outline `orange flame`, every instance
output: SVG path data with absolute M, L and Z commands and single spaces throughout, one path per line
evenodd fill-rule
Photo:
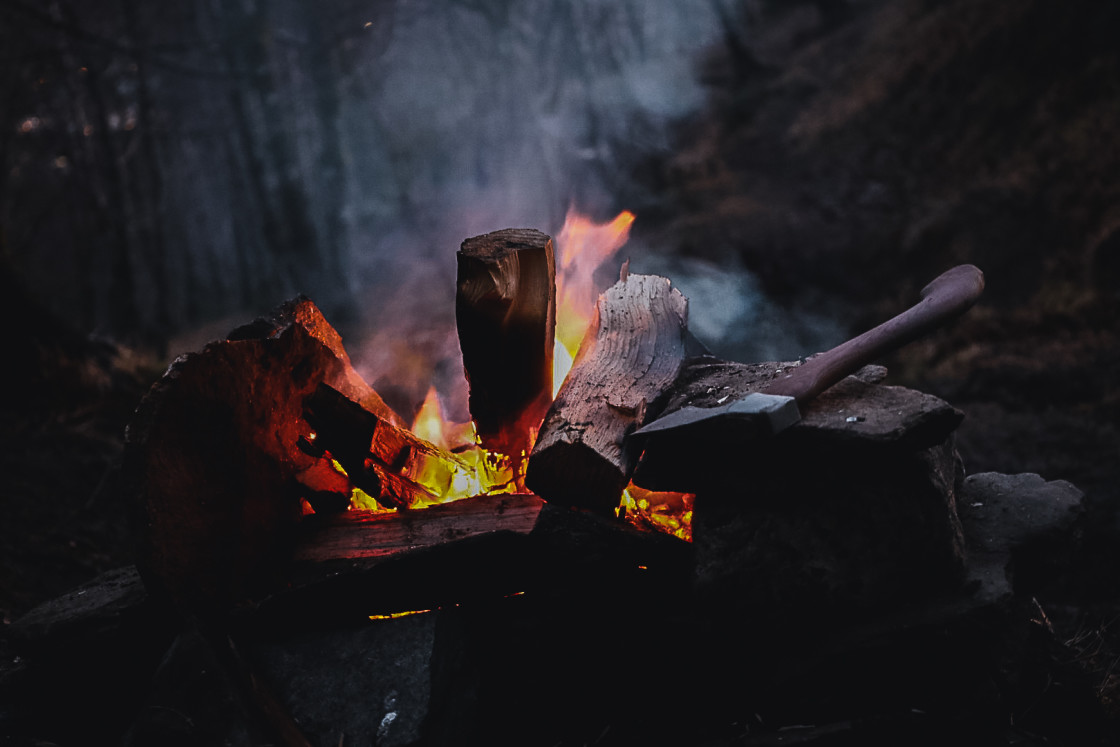
M 599 292 L 594 280 L 594 273 L 627 242 L 635 216 L 630 211 L 623 211 L 608 223 L 598 223 L 570 208 L 563 226 L 557 236 L 557 279 L 556 343 L 554 357 L 553 395 L 555 395 L 571 367 L 592 317 Z
M 627 242 L 635 215 L 625 210 L 607 223 L 598 223 L 570 208 L 556 238 L 557 294 L 553 387 L 554 398 L 571 367 L 594 314 L 596 301 L 601 290 L 595 283 L 594 274 Z M 445 465 L 435 465 L 439 475 L 415 475 L 416 481 L 433 492 L 433 499 L 426 506 L 486 494 L 523 489 L 523 474 L 517 474 L 517 464 L 524 468 L 524 460 L 511 460 L 508 455 L 493 454 L 480 447 L 474 423 L 452 423 L 445 415 L 437 389 L 431 385 L 410 429 L 417 436 L 454 455 L 459 461 L 449 473 Z M 691 540 L 692 495 L 649 491 L 630 484 L 622 496 L 618 514 L 634 526 Z M 379 509 L 375 501 L 356 489 L 352 506 Z
M 446 452 L 446 456 L 412 453 L 400 470 L 400 474 L 425 490 L 427 495 L 411 504 L 411 508 L 422 508 L 480 495 L 509 492 L 515 487 L 509 462 L 480 448 L 473 422 L 454 423 L 445 416 L 436 387 L 431 386 L 411 426 L 413 434 Z M 378 511 L 394 511 L 379 504 L 375 498 L 354 486 L 351 496 L 350 508 Z M 342 464 L 334 462 L 335 469 L 345 475 Z
M 410 430 L 417 436 L 447 451 L 457 451 L 474 445 L 475 439 L 473 423 L 456 424 L 449 421 L 445 416 L 437 389 L 434 385 L 429 387 L 427 394 L 413 422 Z

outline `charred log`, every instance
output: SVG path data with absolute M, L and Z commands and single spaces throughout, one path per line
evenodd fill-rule
M 551 238 L 533 229 L 507 229 L 464 240 L 457 256 L 458 269 L 456 303 L 456 318 L 465 374 L 469 382 L 469 408 L 483 446 L 519 462 L 529 450 L 532 432 L 541 422 L 549 405 L 552 389 L 552 365 L 555 319 L 555 262 Z
M 445 542 L 502 531 L 526 534 L 533 529 L 543 502 L 536 495 L 507 495 L 481 496 L 431 507 L 422 511 L 378 512 L 355 510 L 332 516 L 312 517 L 304 524 L 304 535 L 295 554 L 296 565 L 319 566 L 339 561 L 348 563 L 392 556 L 406 551 L 435 546 Z
M 321 456 L 327 453 L 343 467 L 353 483 L 383 506 L 390 508 L 407 508 L 421 501 L 437 499 L 449 490 L 456 476 L 469 474 L 470 468 L 457 457 L 374 414 L 327 384 L 322 384 L 306 398 L 305 415 L 314 432 L 314 441 L 304 440 L 304 450 Z

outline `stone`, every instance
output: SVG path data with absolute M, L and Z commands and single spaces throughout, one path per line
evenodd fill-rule
M 1083 495 L 1079 488 L 1064 480 L 1048 481 L 1037 474 L 1029 473 L 1010 475 L 992 472 L 968 475 L 964 482 L 961 500 L 958 508 L 965 535 L 968 560 L 968 581 L 978 587 L 977 594 L 996 598 L 1012 593 L 1012 563 L 1014 555 L 1030 545 L 1071 530 L 1078 515 Z

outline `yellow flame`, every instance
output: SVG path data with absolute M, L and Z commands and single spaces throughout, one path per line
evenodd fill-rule
M 606 223 L 598 223 L 570 208 L 556 240 L 557 274 L 557 300 L 552 397 L 556 396 L 572 365 L 594 313 L 596 300 L 601 290 L 595 283 L 595 272 L 625 245 L 635 218 L 633 213 L 625 210 Z M 433 494 L 433 499 L 415 505 L 421 507 L 486 494 L 513 492 L 520 485 L 513 465 L 525 463 L 481 448 L 473 423 L 452 423 L 445 415 L 437 389 L 431 385 L 412 425 L 413 434 L 456 456 L 453 463 L 438 459 L 421 460 L 401 472 Z M 649 492 L 632 484 L 623 493 L 618 513 L 628 522 L 643 529 L 668 533 L 691 542 L 692 494 Z M 384 510 L 372 497 L 355 488 L 351 499 L 351 507 Z M 409 612 L 370 618 L 386 619 Z
M 415 435 L 443 448 L 446 448 L 442 408 L 437 391 L 433 384 L 429 389 L 423 402 L 413 422 L 411 430 Z
M 412 504 L 412 508 L 422 508 L 480 495 L 511 492 L 515 486 L 509 460 L 480 448 L 473 423 L 453 423 L 445 416 L 437 390 L 433 385 L 429 390 L 413 422 L 411 429 L 413 434 L 446 452 L 442 457 L 435 453 L 412 453 L 400 470 L 400 474 L 425 489 L 431 498 L 422 497 Z M 356 487 L 352 489 L 350 508 L 380 511 L 393 511 L 380 505 L 374 497 Z M 337 461 L 333 461 L 334 468 L 345 475 L 345 470 Z
M 557 273 L 556 346 L 554 356 L 553 397 L 555 395 L 571 367 L 594 312 L 595 303 L 600 290 L 595 284 L 594 273 L 627 242 L 635 216 L 629 211 L 623 211 L 608 223 L 598 223 L 570 208 L 556 240 Z

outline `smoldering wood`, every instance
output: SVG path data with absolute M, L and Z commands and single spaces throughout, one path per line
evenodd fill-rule
M 252 613 L 253 620 L 282 628 L 365 621 L 369 615 L 441 607 L 567 584 L 583 589 L 643 585 L 654 596 L 678 592 L 690 577 L 692 548 L 689 543 L 668 535 L 638 530 L 626 524 L 587 511 L 549 504 L 531 493 L 475 497 L 423 509 L 375 513 L 356 510 L 333 516 L 306 517 L 285 588 L 266 598 Z
M 387 508 L 406 508 L 423 499 L 433 497 L 429 490 L 402 473 L 409 467 L 428 459 L 443 464 L 459 464 L 459 458 L 377 416 L 327 384 L 321 384 L 307 397 L 304 414 L 315 433 L 315 441 L 303 440 L 305 450 L 317 455 L 328 455 L 338 461 L 353 484 Z
M 546 503 L 541 510 L 532 537 L 551 558 L 559 574 L 586 578 L 592 583 L 616 584 L 620 577 L 637 575 L 654 584 L 658 594 L 675 593 L 682 584 L 688 585 L 693 563 L 692 543 L 661 532 L 638 529 L 628 524 L 595 512 L 573 508 L 553 503 Z
M 686 741 L 700 730 L 759 714 L 772 729 L 793 724 L 818 724 L 815 730 L 784 729 L 778 735 L 849 736 L 878 743 L 904 735 L 927 735 L 933 709 L 990 722 L 1035 706 L 1056 688 L 1062 692 L 1060 714 L 1077 714 L 1088 728 L 1097 728 L 1090 684 L 1072 677 L 1074 652 L 1062 647 L 1045 625 L 1045 610 L 1011 583 L 1011 558 L 1034 542 L 1067 536 L 1082 494 L 1069 484 L 1029 475 L 983 474 L 966 480 L 960 498 L 965 540 L 973 560 L 993 573 L 999 584 L 969 583 L 914 599 L 891 599 L 871 619 L 821 615 L 821 635 L 753 636 L 744 624 L 751 616 L 712 619 L 679 579 L 693 567 L 687 555 L 643 543 L 643 533 L 620 534 L 618 524 L 591 513 L 545 503 L 529 535 L 503 531 L 400 554 L 361 573 L 331 571 L 320 579 L 329 592 L 317 597 L 304 588 L 278 590 L 291 603 L 244 609 L 217 638 L 188 629 L 149 680 L 182 619 L 156 615 L 131 568 L 111 574 L 12 623 L 36 653 L 26 653 L 18 706 L 55 719 L 61 697 L 78 718 L 97 707 L 135 721 L 123 744 L 164 743 L 173 738 L 221 735 L 230 743 L 338 743 L 339 733 L 362 734 L 397 713 L 378 743 L 415 743 L 418 734 L 435 742 L 503 733 L 513 742 L 554 743 L 558 737 L 536 739 L 543 723 L 571 723 L 570 694 L 581 693 L 579 734 L 641 734 L 649 744 L 673 727 L 674 742 Z M 385 588 L 422 588 L 438 586 L 444 600 L 469 600 L 428 614 L 371 622 L 364 616 L 387 600 Z M 690 682 L 689 692 L 676 697 L 669 727 L 647 693 L 670 689 Z M 139 699 L 118 687 L 102 702 L 107 670 L 140 692 Z M 351 604 L 354 620 L 340 620 L 327 600 Z M 101 720 L 78 720 L 76 742 Z M 357 687 L 370 698 L 358 708 L 347 696 Z M 151 661 L 145 637 L 163 641 Z M 744 743 L 772 744 L 762 733 Z M 302 626 L 288 626 L 290 615 L 303 615 Z M 597 625 L 586 625 L 590 609 Z
M 541 422 L 551 401 L 556 297 L 554 252 L 551 237 L 532 229 L 507 229 L 464 240 L 457 255 L 456 319 L 465 375 L 469 383 L 469 409 L 483 447 L 520 461 L 530 448 L 531 433 Z
M 605 512 L 615 509 L 639 456 L 625 445 L 627 434 L 647 421 L 647 408 L 676 378 L 686 353 L 687 301 L 664 277 L 649 275 L 627 275 L 598 298 L 595 316 L 572 367 L 541 427 L 528 464 L 527 486 L 549 501 Z
M 280 307 L 273 316 L 234 331 L 231 339 L 218 341 L 176 360 L 145 396 L 127 430 L 120 484 L 132 505 L 137 520 L 137 564 L 149 588 L 188 609 L 217 611 L 261 594 L 283 582 L 283 568 L 294 547 L 295 530 L 301 516 L 301 499 L 311 492 L 322 494 L 335 490 L 343 503 L 350 489 L 349 481 L 340 481 L 330 462 L 298 449 L 296 445 L 313 431 L 303 416 L 304 401 L 323 382 L 354 394 L 391 418 L 391 412 L 352 370 L 338 337 L 311 301 L 300 297 Z
M 414 511 L 384 512 L 353 510 L 334 515 L 308 518 L 301 529 L 302 537 L 294 556 L 295 566 L 328 564 L 338 561 L 352 561 L 387 557 L 403 552 L 436 545 L 449 541 L 501 531 L 526 534 L 533 529 L 544 502 L 539 497 L 529 494 L 507 494 L 469 498 Z

